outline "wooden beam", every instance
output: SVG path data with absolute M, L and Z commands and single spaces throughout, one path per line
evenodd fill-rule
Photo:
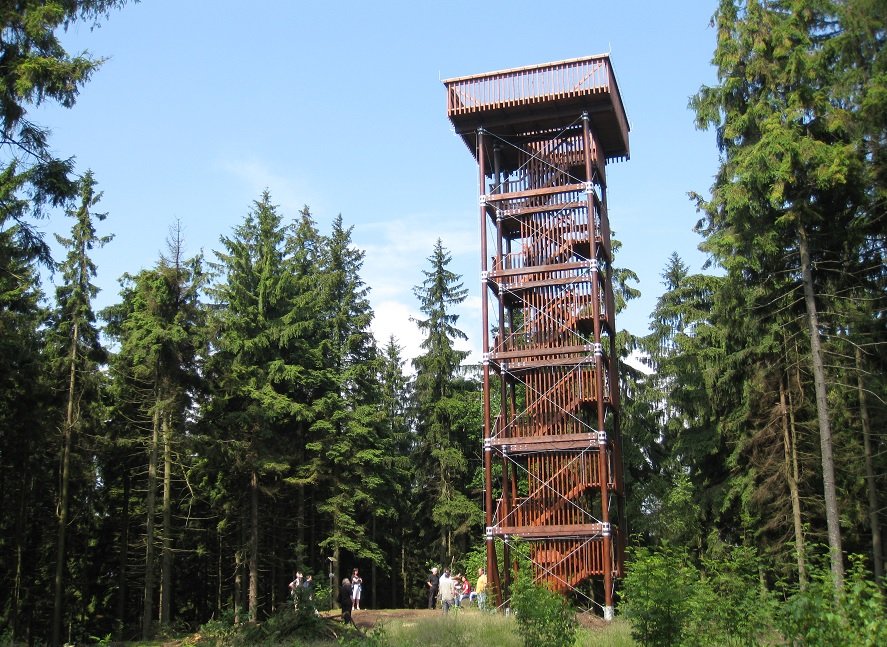
M 598 522 L 591 524 L 560 525 L 540 526 L 492 526 L 491 531 L 494 536 L 501 536 L 512 535 L 527 539 L 538 539 L 575 537 L 594 538 L 602 535 L 602 527 Z
M 535 452 L 562 451 L 580 451 L 590 448 L 597 450 L 598 446 L 596 433 L 590 432 L 588 433 L 566 434 L 554 436 L 510 437 L 497 436 L 490 441 L 493 447 L 506 449 L 508 454 L 519 454 Z

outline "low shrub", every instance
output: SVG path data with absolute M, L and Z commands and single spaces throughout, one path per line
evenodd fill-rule
M 811 580 L 805 589 L 794 593 L 780 609 L 777 615 L 778 626 L 787 644 L 792 646 L 819 647 L 838 645 L 845 647 L 873 647 L 887 644 L 887 620 L 885 616 L 886 600 L 883 592 L 865 568 L 863 556 L 850 556 L 850 568 L 846 574 L 843 588 L 837 591 L 827 562 L 816 565 L 811 569 Z
M 759 576 L 760 562 L 755 550 L 747 547 L 718 544 L 712 550 L 712 554 L 703 558 L 697 581 L 688 592 L 689 617 L 684 632 L 684 644 L 731 646 L 759 645 L 763 636 L 772 633 L 774 609 L 773 596 L 762 587 Z
M 238 628 L 234 621 L 234 615 L 233 610 L 229 610 L 222 613 L 219 618 L 214 618 L 203 624 L 195 634 L 186 639 L 182 643 L 184 647 L 191 647 L 201 645 L 223 646 L 232 644 L 238 632 Z
M 884 593 L 865 569 L 863 556 L 852 556 L 842 589 L 835 588 L 827 558 L 810 566 L 810 581 L 804 589 L 786 591 L 784 603 L 777 604 L 773 593 L 764 589 L 758 576 L 761 566 L 754 550 L 749 548 L 716 546 L 697 565 L 685 549 L 664 545 L 656 549 L 639 548 L 632 551 L 623 585 L 621 614 L 632 623 L 632 636 L 641 644 L 659 647 L 680 646 L 783 644 L 808 647 L 871 647 L 887 644 L 887 622 Z
M 690 620 L 691 610 L 689 592 L 699 583 L 699 573 L 688 564 L 688 556 L 684 550 L 666 544 L 658 549 L 638 548 L 631 552 L 623 584 L 621 613 L 632 623 L 632 637 L 642 644 L 654 647 L 669 647 L 681 644 L 681 637 Z
M 657 549 L 639 548 L 632 552 L 623 586 L 622 614 L 632 623 L 632 635 L 640 644 L 661 647 L 692 645 L 744 646 L 760 644 L 763 637 L 772 633 L 774 608 L 772 595 L 762 589 L 759 580 L 759 561 L 754 549 L 719 545 L 697 565 L 691 558 L 686 548 L 664 544 Z
M 532 568 L 522 568 L 518 573 L 512 592 L 511 602 L 525 647 L 572 647 L 575 641 L 577 625 L 574 608 L 564 596 L 532 582 Z
M 294 609 L 293 604 L 287 604 L 261 623 L 245 623 L 237 625 L 233 623 L 233 613 L 226 613 L 220 619 L 211 621 L 203 625 L 195 635 L 185 641 L 183 645 L 198 646 L 209 645 L 221 647 L 234 647 L 258 645 L 291 644 L 301 644 L 305 642 L 337 640 L 339 636 L 346 635 L 350 632 L 357 632 L 357 629 L 343 627 L 337 619 L 326 618 L 318 614 L 311 600 L 306 597 L 299 600 L 299 606 Z

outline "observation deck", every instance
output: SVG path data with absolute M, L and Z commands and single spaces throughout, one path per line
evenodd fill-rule
M 472 153 L 476 158 L 476 132 L 478 128 L 492 129 L 505 138 L 547 133 L 562 129 L 580 113 L 587 112 L 591 118 L 608 162 L 629 159 L 629 125 L 609 56 L 604 54 L 443 80 L 447 93 L 447 116 Z M 506 155 L 505 170 L 509 167 Z

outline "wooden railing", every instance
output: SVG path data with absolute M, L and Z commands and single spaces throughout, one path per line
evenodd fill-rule
M 616 90 L 615 82 L 607 55 L 603 55 L 507 70 L 486 74 L 444 80 L 448 93 L 448 117 L 479 111 L 490 110 Z M 620 100 L 618 108 L 622 108 Z

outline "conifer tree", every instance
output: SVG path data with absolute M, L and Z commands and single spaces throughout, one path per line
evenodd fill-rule
M 125 2 L 121 0 L 64 0 L 44 3 L 28 0 L 5 4 L 0 13 L 0 60 L 4 61 L 0 69 L 0 228 L 3 232 L 0 255 L 0 276 L 12 283 L 3 286 L 4 306 L 33 294 L 36 276 L 28 264 L 36 261 L 48 267 L 53 266 L 49 248 L 32 220 L 46 216 L 49 209 L 65 206 L 75 199 L 80 186 L 73 176 L 73 159 L 58 158 L 49 143 L 49 132 L 32 120 L 29 110 L 45 103 L 55 103 L 67 108 L 73 107 L 80 89 L 102 62 L 85 54 L 71 56 L 62 45 L 59 33 L 75 22 L 92 22 Z M 37 395 L 43 391 L 32 384 L 24 387 L 37 364 L 31 361 L 21 364 L 23 349 L 33 348 L 33 333 L 10 325 L 1 332 L 9 347 L 3 350 L 18 351 L 5 356 L 21 375 L 21 392 Z M 22 587 L 19 578 L 11 588 L 13 600 L 13 634 L 19 629 Z M 35 634 L 48 639 L 56 623 L 30 616 Z M 48 416 L 54 415 L 46 401 L 39 405 L 31 402 L 31 412 L 45 411 Z M 41 436 L 38 425 L 30 424 L 27 445 Z M 19 502 L 28 502 L 26 491 L 20 491 Z M 18 324 L 26 320 L 24 311 L 19 311 Z M 10 337 L 13 333 L 25 335 L 17 341 Z M 16 420 L 23 424 L 28 416 L 17 416 Z M 39 507 L 36 501 L 31 501 L 35 515 Z M 23 563 L 19 557 L 15 559 L 18 569 Z M 36 565 L 31 575 L 37 583 Z M 15 537 L 22 537 L 23 528 L 19 528 Z M 54 587 L 46 582 L 43 591 Z M 16 424 L 5 427 L 12 432 Z M 28 456 L 35 457 L 32 446 Z M 42 549 L 32 542 L 36 550 Z
M 49 143 L 49 132 L 32 120 L 29 110 L 45 103 L 54 103 L 69 108 L 73 106 L 82 87 L 102 62 L 85 54 L 71 57 L 62 44 L 59 33 L 77 21 L 93 21 L 125 2 L 119 0 L 64 0 L 49 3 L 29 1 L 6 3 L 0 12 L 0 60 L 4 61 L 0 69 L 0 229 L 3 233 L 0 243 L 0 275 L 3 279 L 1 309 L 17 301 L 23 305 L 35 293 L 36 275 L 29 264 L 36 262 L 53 266 L 49 248 L 32 220 L 46 216 L 49 209 L 65 206 L 75 199 L 80 186 L 73 176 L 73 160 L 57 157 Z M 23 364 L 25 349 L 36 350 L 34 333 L 20 327 L 36 310 L 26 315 L 24 310 L 17 310 L 16 323 L 9 319 L 1 334 L 7 343 L 4 354 L 21 377 L 19 393 L 37 394 L 44 391 L 33 384 L 25 386 L 37 367 L 36 354 Z M 11 587 L 14 613 L 13 634 L 18 630 L 23 590 L 19 579 Z M 34 619 L 34 634 L 50 638 L 41 632 L 46 628 L 52 633 L 53 622 Z M 53 416 L 47 403 L 31 402 L 31 416 L 39 410 Z M 26 445 L 39 438 L 39 425 L 30 424 Z M 15 416 L 17 423 L 6 427 L 10 433 L 30 416 Z M 19 501 L 28 502 L 27 492 L 21 491 Z M 23 563 L 18 556 L 14 561 L 17 570 Z M 20 527 L 15 536 L 20 539 L 25 528 Z M 35 514 L 39 507 L 36 501 L 31 502 Z M 33 446 L 27 456 L 35 457 Z M 24 335 L 15 340 L 12 334 Z M 43 591 L 53 587 L 47 583 Z
M 369 290 L 360 276 L 364 253 L 351 245 L 351 228 L 344 228 L 342 217 L 337 216 L 321 256 L 322 311 L 320 317 L 325 323 L 322 343 L 324 390 L 317 399 L 317 417 L 311 431 L 312 440 L 307 447 L 317 489 L 317 510 L 329 521 L 319 546 L 332 555 L 337 565 L 342 566 L 343 550 L 356 559 L 369 560 L 372 564 L 384 565 L 385 561 L 371 528 L 373 510 L 385 482 L 380 471 L 384 458 L 381 436 L 383 419 L 379 384 L 380 360 L 370 327 L 373 315 L 367 297 Z
M 317 342 L 318 282 L 315 264 L 318 243 L 310 215 L 306 208 L 294 233 L 289 230 L 266 190 L 231 237 L 222 237 L 223 251 L 216 252 L 218 262 L 214 264 L 220 278 L 211 291 L 217 302 L 215 322 L 217 341 L 210 368 L 214 390 L 210 413 L 234 476 L 247 482 L 248 501 L 245 517 L 248 578 L 248 610 L 251 621 L 257 618 L 259 609 L 260 529 L 260 494 L 285 484 L 299 484 L 297 454 L 306 443 L 304 432 L 314 419 L 313 391 L 325 388 L 317 372 L 321 350 Z
M 763 276 L 791 274 L 803 305 L 809 368 L 813 375 L 828 539 L 833 577 L 840 586 L 843 570 L 839 499 L 827 375 L 823 353 L 823 331 L 839 325 L 828 312 L 827 274 L 845 267 L 861 267 L 852 280 L 857 283 L 877 268 L 860 260 L 883 253 L 883 182 L 878 182 L 884 124 L 883 57 L 885 14 L 883 3 L 864 0 L 801 2 L 794 0 L 721 0 L 715 19 L 719 37 L 714 62 L 718 70 L 719 84 L 702 88 L 691 100 L 699 126 L 716 128 L 722 159 L 710 200 L 698 200 L 704 216 L 700 229 L 706 237 L 704 246 L 727 271 L 729 281 L 739 289 L 754 284 Z
M 50 635 L 42 629 L 50 626 L 53 581 L 50 561 L 44 555 L 53 555 L 57 488 L 47 486 L 47 475 L 54 475 L 58 467 L 57 419 L 46 368 L 44 327 L 46 314 L 39 304 L 42 297 L 33 251 L 23 249 L 17 240 L 19 224 L 0 227 L 0 506 L 5 511 L 0 517 L 0 533 L 6 540 L 0 544 L 0 559 L 7 567 L 0 570 L 0 617 L 15 641 L 33 633 L 47 639 Z
M 718 494 L 726 474 L 724 465 L 725 451 L 711 403 L 711 392 L 709 380 L 717 349 L 704 348 L 709 339 L 711 306 L 717 278 L 690 274 L 682 259 L 674 252 L 667 263 L 662 275 L 665 290 L 651 315 L 650 334 L 640 341 L 654 373 L 648 378 L 644 396 L 657 409 L 659 421 L 657 436 L 648 439 L 652 444 L 650 452 L 665 454 L 659 460 L 665 488 L 651 494 L 651 500 L 664 505 L 668 498 L 667 488 L 682 474 L 686 474 L 701 507 L 711 518 L 721 506 Z M 697 527 L 691 536 L 681 537 L 683 541 L 699 542 L 703 534 Z M 704 520 L 698 519 L 690 527 L 697 526 Z M 653 522 L 661 530 L 661 523 Z
M 47 206 L 60 207 L 76 196 L 79 183 L 72 177 L 73 159 L 61 159 L 55 156 L 49 144 L 49 131 L 30 120 L 28 109 L 50 101 L 67 108 L 73 107 L 81 88 L 103 62 L 85 54 L 72 56 L 65 50 L 58 33 L 79 21 L 94 22 L 112 9 L 124 5 L 126 0 L 57 0 L 50 2 L 24 0 L 6 4 L 0 12 L 0 26 L 3 36 L 0 46 L 0 58 L 4 63 L 0 69 L 0 148 L 4 155 L 0 177 L 0 224 L 16 223 L 13 236 L 16 244 L 34 254 L 45 264 L 51 264 L 50 251 L 41 235 L 29 221 L 29 217 L 43 217 Z
M 107 332 L 119 342 L 119 350 L 114 359 L 114 375 L 122 384 L 115 391 L 132 399 L 140 426 L 151 431 L 148 440 L 136 435 L 137 441 L 146 448 L 147 472 L 145 511 L 145 540 L 144 581 L 142 600 L 142 636 L 146 639 L 152 634 L 155 620 L 163 626 L 170 623 L 169 598 L 172 586 L 172 459 L 178 439 L 182 438 L 199 383 L 199 370 L 205 354 L 205 312 L 200 300 L 200 292 L 205 282 L 201 256 L 185 259 L 181 231 L 177 224 L 168 243 L 169 255 L 161 257 L 155 268 L 122 278 L 121 302 L 106 309 L 102 314 L 108 322 Z M 159 615 L 155 618 L 155 602 L 158 538 L 161 546 Z M 157 490 L 162 490 L 160 506 L 161 520 L 158 532 Z M 121 411 L 126 411 L 125 402 L 117 405 Z
M 62 432 L 60 458 L 60 487 L 58 508 L 52 632 L 51 644 L 60 644 L 64 605 L 66 547 L 66 535 L 70 522 L 69 507 L 78 432 L 90 424 L 89 409 L 96 407 L 97 368 L 105 359 L 105 353 L 100 343 L 92 302 L 99 290 L 92 282 L 96 275 L 96 267 L 90 255 L 91 251 L 111 240 L 111 236 L 100 237 L 96 234 L 94 220 L 103 221 L 106 215 L 92 211 L 102 196 L 95 192 L 95 181 L 92 173 L 88 171 L 81 181 L 80 206 L 67 214 L 75 219 L 70 238 L 57 236 L 58 241 L 68 249 L 67 257 L 61 265 L 63 283 L 56 291 L 57 310 L 54 319 L 51 337 L 62 368 L 59 372 L 60 381 L 65 384 L 65 397 L 63 419 L 60 425 Z
M 467 337 L 457 326 L 459 316 L 452 311 L 468 296 L 458 275 L 447 268 L 452 258 L 439 238 L 428 261 L 431 269 L 423 270 L 425 280 L 413 289 L 425 318 L 415 320 L 424 336 L 421 346 L 423 353 L 412 361 L 416 372 L 414 397 L 416 402 L 418 469 L 416 480 L 419 491 L 425 493 L 420 508 L 422 515 L 419 522 L 428 526 L 429 537 L 425 541 L 437 547 L 437 558 L 443 559 L 452 554 L 454 537 L 465 534 L 481 517 L 480 506 L 466 495 L 462 484 L 470 471 L 466 455 L 479 428 L 465 428 L 464 395 L 473 385 L 463 377 L 461 363 L 469 354 L 455 348 L 455 343 Z
M 382 351 L 381 391 L 381 404 L 383 415 L 383 465 L 380 469 L 386 484 L 376 503 L 375 515 L 384 521 L 380 535 L 387 538 L 386 546 L 392 571 L 392 606 L 405 605 L 410 598 L 409 583 L 411 574 L 420 570 L 423 565 L 408 563 L 407 547 L 410 530 L 416 527 L 414 493 L 410 487 L 413 470 L 411 457 L 415 448 L 415 439 L 412 430 L 410 380 L 404 372 L 403 349 L 392 334 Z M 409 557 L 414 557 L 411 550 Z

